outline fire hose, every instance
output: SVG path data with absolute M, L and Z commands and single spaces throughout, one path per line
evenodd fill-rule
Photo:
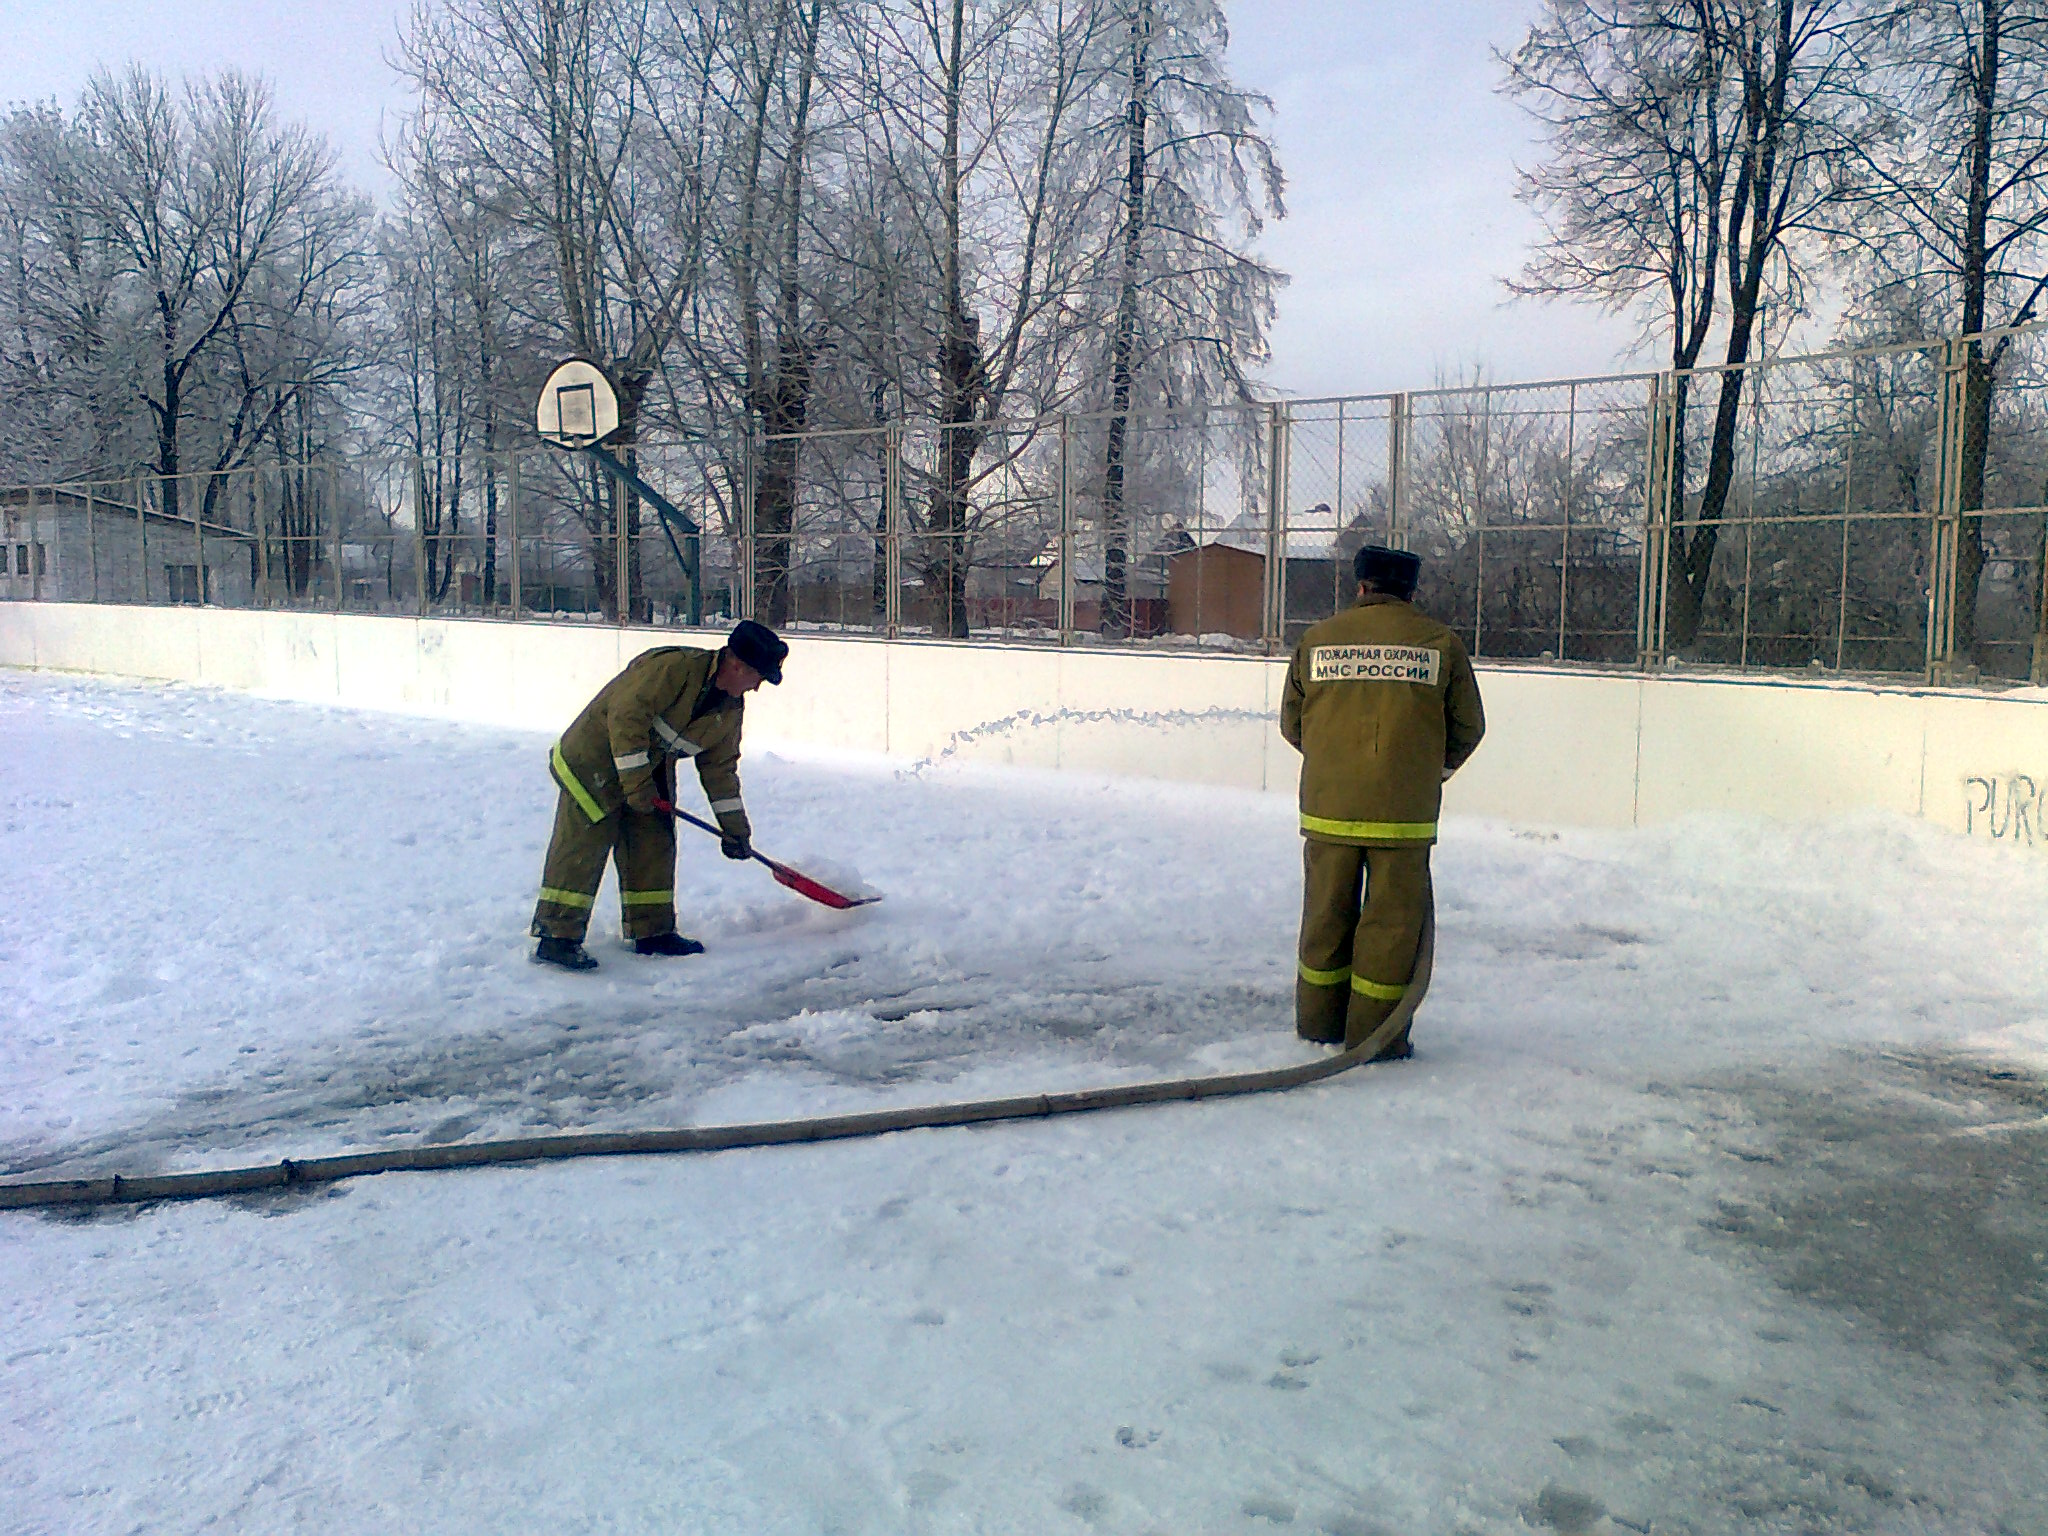
M 1426 910 L 1411 983 L 1389 1016 L 1366 1038 L 1327 1058 L 1291 1066 L 1069 1091 L 768 1122 L 633 1131 L 565 1133 L 475 1142 L 437 1144 L 298 1159 L 253 1166 L 150 1175 L 119 1175 L 36 1182 L 0 1182 L 0 1209 L 126 1205 L 220 1197 L 329 1184 L 383 1173 L 439 1171 L 579 1158 L 705 1152 L 866 1138 L 906 1131 L 1035 1119 L 1185 1100 L 1203 1100 L 1281 1091 L 1317 1083 L 1373 1061 L 1402 1037 L 1427 989 L 1433 965 L 1434 902 Z

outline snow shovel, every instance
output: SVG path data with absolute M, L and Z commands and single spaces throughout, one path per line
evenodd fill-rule
M 813 901 L 835 909 L 848 909 L 881 900 L 879 895 L 852 896 L 839 891 L 750 847 L 749 856 L 768 867 L 777 883 Z M 673 813 L 678 819 L 722 839 L 725 835 L 718 826 L 677 807 Z

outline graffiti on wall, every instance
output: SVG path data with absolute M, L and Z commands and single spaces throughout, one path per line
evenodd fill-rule
M 1970 776 L 1964 780 L 1966 834 L 2028 846 L 2048 842 L 2048 783 L 2037 782 L 2032 776 L 2017 772 L 1998 776 Z

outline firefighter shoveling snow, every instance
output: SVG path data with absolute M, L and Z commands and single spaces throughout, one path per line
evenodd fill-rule
M 0 1218 L 0 1505 L 10 1532 L 238 1529 L 1243 1532 L 2012 1532 L 2048 1529 L 2048 1096 L 2046 866 L 1894 819 L 1866 818 L 1809 829 L 1709 820 L 1625 836 L 1447 823 L 1435 867 L 1440 941 L 1414 1058 L 1282 1096 L 827 1146 L 385 1178 L 235 1202 Z M 866 761 L 747 758 L 748 809 L 797 866 L 837 887 L 855 866 L 890 898 L 849 912 L 802 901 L 694 836 L 679 848 L 678 918 L 708 949 L 682 964 L 631 954 L 600 899 L 588 976 L 530 966 L 525 932 L 551 799 L 546 738 L 140 687 L 1 674 L 0 1177 L 188 1169 L 426 1142 L 833 1113 L 1318 1059 L 1292 1032 L 1301 851 L 1288 798 Z

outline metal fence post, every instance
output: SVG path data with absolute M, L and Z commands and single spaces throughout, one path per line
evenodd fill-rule
M 1286 593 L 1285 568 L 1289 454 L 1291 433 L 1288 406 L 1277 401 L 1269 406 L 1266 568 L 1262 596 L 1262 640 L 1269 655 L 1278 648 L 1284 634 Z
M 252 533 L 255 539 L 258 588 L 258 605 L 267 609 L 274 606 L 271 584 L 268 547 L 268 527 L 264 503 L 265 470 L 259 465 L 251 465 L 250 497 Z
M 139 601 L 146 606 L 149 601 L 149 586 L 146 505 L 147 476 L 137 475 L 135 482 L 135 503 L 138 539 L 137 556 L 139 571 Z
M 1389 406 L 1388 476 L 1388 545 L 1395 548 L 1406 548 L 1406 527 L 1410 511 L 1409 457 L 1412 434 L 1412 397 L 1404 392 L 1391 396 Z
M 738 558 L 740 589 L 738 596 L 739 618 L 750 619 L 755 618 L 756 562 L 755 527 L 756 478 L 755 455 L 756 436 L 750 422 L 741 441 L 741 470 L 739 490 L 739 512 L 740 532 Z
M 1567 631 L 1569 603 L 1570 540 L 1575 486 L 1576 422 L 1578 386 L 1575 382 L 1568 393 L 1565 465 L 1561 521 L 1563 525 L 1561 539 L 1558 634 L 1556 658 L 1560 663 L 1567 658 Z
M 100 547 L 99 528 L 93 521 L 93 504 L 96 487 L 88 482 L 85 488 L 85 558 L 92 568 L 92 601 L 100 601 Z
M 623 628 L 631 620 L 630 563 L 626 527 L 627 495 L 623 481 L 611 480 L 614 545 L 615 623 Z
M 1855 446 L 1853 437 L 1846 447 L 1844 473 L 1842 533 L 1840 544 L 1840 564 L 1838 594 L 1837 633 L 1834 668 L 1838 673 L 1843 669 L 1846 637 L 1846 620 L 1849 578 L 1850 533 L 1852 524 Z M 1851 417 L 1855 420 L 1854 376 L 1851 372 Z
M 416 453 L 412 460 L 416 614 L 421 617 L 426 616 L 428 586 L 426 565 L 427 551 L 424 518 L 426 492 L 425 487 L 423 458 Z
M 1071 422 L 1068 414 L 1062 413 L 1059 423 L 1057 505 L 1059 523 L 1058 546 L 1059 586 L 1057 596 L 1057 621 L 1060 645 L 1070 647 L 1074 642 L 1074 594 L 1075 524 L 1072 494 L 1072 461 Z
M 2044 557 L 2036 574 L 2036 622 L 2030 659 L 2029 682 L 2032 687 L 2048 686 L 2048 557 Z M 2048 549 L 2048 529 L 2044 529 L 2044 549 Z
M 346 592 L 344 530 L 342 521 L 339 466 L 329 464 L 326 477 L 329 491 L 327 510 L 331 531 L 332 558 L 331 605 L 334 612 L 343 612 Z M 300 465 L 299 472 L 302 503 L 311 499 L 310 472 L 312 466 Z
M 1645 450 L 1645 487 L 1644 532 L 1638 594 L 1637 662 L 1644 671 L 1656 668 L 1662 660 L 1667 593 L 1675 440 L 1676 375 L 1660 374 L 1650 378 L 1650 408 Z
M 515 450 L 508 457 L 506 478 L 510 550 L 510 597 L 512 616 L 516 622 L 522 615 L 521 529 L 520 524 L 521 498 L 521 455 Z
M 1484 445 L 1491 444 L 1491 396 L 1488 390 L 1481 395 L 1481 449 L 1475 486 L 1474 537 L 1476 560 L 1474 623 L 1472 653 L 1475 657 L 1483 655 L 1483 631 L 1486 561 L 1487 496 L 1490 486 L 1486 472 L 1492 457 Z
M 891 641 L 900 637 L 901 625 L 903 504 L 902 499 L 902 427 L 897 423 L 886 430 L 884 442 L 884 515 L 885 573 L 884 614 L 885 633 Z
M 198 486 L 188 487 L 192 494 L 189 498 L 194 529 L 195 565 L 195 605 L 204 606 L 206 601 L 206 569 L 203 524 L 203 500 L 198 493 Z
M 36 487 L 31 487 L 28 496 L 28 527 L 27 550 L 31 581 L 31 600 L 40 601 L 42 597 L 43 562 L 41 558 L 41 525 L 38 493 Z
M 1930 523 L 1930 553 L 1926 647 L 1926 677 L 1931 682 L 1951 681 L 1956 670 L 1954 639 L 1958 555 L 1961 522 L 1963 438 L 1969 344 L 1961 339 L 1944 342 L 1937 432 L 1939 460 L 1936 511 Z
M 1334 483 L 1332 500 L 1333 516 L 1332 550 L 1334 555 L 1336 540 L 1344 529 L 1344 488 L 1346 421 L 1346 401 L 1341 398 L 1336 402 Z

